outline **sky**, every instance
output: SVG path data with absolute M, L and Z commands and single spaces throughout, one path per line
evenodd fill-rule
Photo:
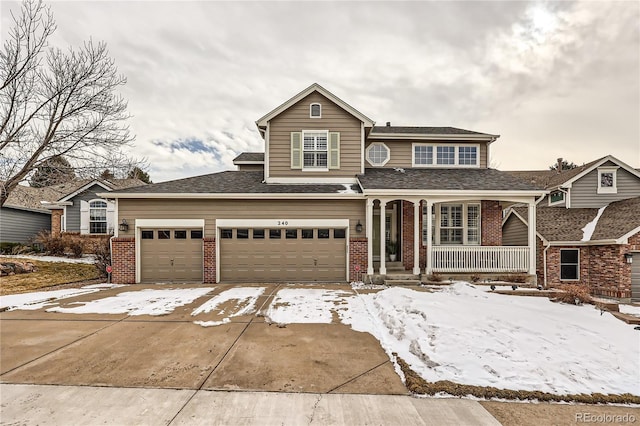
M 129 101 L 130 127 L 136 136 L 131 155 L 147 158 L 151 179 L 155 182 L 233 169 L 232 159 L 241 152 L 265 149 L 254 121 L 313 83 L 318 83 L 381 125 L 448 126 L 501 135 L 491 148 L 491 167 L 506 170 L 547 169 L 559 156 L 579 165 L 609 154 L 640 169 L 640 1 L 577 1 L 543 2 L 520 1 L 380 2 L 346 1 L 251 2 L 193 1 L 49 1 L 58 26 L 50 44 L 57 47 L 80 46 L 85 40 L 105 41 L 120 71 L 128 80 L 119 93 Z M 3 38 L 11 21 L 10 10 L 19 11 L 18 2 L 3 1 L 0 7 Z

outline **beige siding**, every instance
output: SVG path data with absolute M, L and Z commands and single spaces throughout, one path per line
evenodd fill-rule
M 353 177 L 360 172 L 361 164 L 361 122 L 356 118 L 317 92 L 315 91 L 270 121 L 269 149 L 269 177 Z M 311 172 L 291 169 L 291 132 L 298 132 L 303 130 L 327 130 L 331 132 L 340 132 L 340 168 L 326 172 Z M 312 103 L 320 103 L 322 107 L 321 118 L 310 118 L 309 105 Z
M 389 162 L 383 167 L 390 168 L 402 167 L 407 168 L 412 167 L 412 143 L 429 143 L 464 144 L 468 142 L 454 141 L 431 141 L 409 140 L 382 140 L 376 139 L 374 140 L 367 140 L 365 144 L 367 148 L 371 143 L 380 142 L 384 143 L 389 149 L 391 153 Z M 480 168 L 487 168 L 487 143 L 479 143 L 480 147 Z M 365 158 L 365 167 L 368 168 L 374 167 Z
M 528 227 L 518 218 L 512 214 L 502 227 L 502 243 L 506 246 L 528 246 Z
M 237 166 L 239 171 L 264 171 L 264 165 L 262 164 L 241 164 Z
M 350 219 L 350 225 L 351 237 L 365 237 L 365 200 L 359 200 L 212 200 L 155 200 L 119 199 L 119 220 L 126 219 L 130 226 L 128 232 L 119 232 L 120 237 L 133 236 L 135 219 L 205 219 L 205 237 L 215 237 L 215 219 L 276 219 L 280 220 L 297 219 Z M 364 228 L 360 234 L 354 231 L 359 219 Z
M 597 194 L 598 178 L 598 172 L 597 168 L 586 175 L 574 182 L 570 190 L 571 204 L 570 208 L 598 208 L 615 201 L 640 196 L 640 179 L 621 167 L 617 171 L 617 193 L 613 194 Z M 614 163 L 608 162 L 602 166 L 616 166 Z

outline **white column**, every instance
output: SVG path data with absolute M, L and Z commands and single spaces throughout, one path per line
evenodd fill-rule
M 433 269 L 432 260 L 432 214 L 433 202 L 428 200 L 426 202 L 426 228 L 427 232 L 426 245 L 426 267 L 425 272 L 427 275 L 431 274 Z
M 421 235 L 421 231 L 419 228 L 420 201 L 420 200 L 413 200 L 414 206 L 414 246 L 413 275 L 420 275 L 419 256 L 419 252 Z
M 379 273 L 382 275 L 386 275 L 386 238 L 385 230 L 386 224 L 386 214 L 385 210 L 387 201 L 380 198 L 380 260 L 380 264 Z
M 536 272 L 536 205 L 534 201 L 528 203 L 528 228 L 529 262 L 529 274 L 534 275 Z
M 373 265 L 373 204 L 374 200 L 371 198 L 367 198 L 366 205 L 366 226 L 367 248 L 367 274 L 371 276 L 374 272 Z

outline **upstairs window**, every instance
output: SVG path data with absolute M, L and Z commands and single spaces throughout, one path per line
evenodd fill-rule
M 107 203 L 104 201 L 98 200 L 96 201 L 91 201 L 89 204 L 89 230 L 90 234 L 107 234 Z
M 554 191 L 550 193 L 549 200 L 549 205 L 553 205 L 564 201 L 564 192 L 563 192 L 559 190 L 558 191 Z
M 321 104 L 317 103 L 314 103 L 310 104 L 310 118 L 321 118 Z
M 369 145 L 366 151 L 366 156 L 367 160 L 371 165 L 376 166 L 383 166 L 389 161 L 390 157 L 390 152 L 388 147 L 383 143 L 373 143 Z
M 324 131 L 312 131 L 308 132 L 303 132 L 303 168 L 316 168 L 325 169 L 329 166 L 327 162 L 328 156 L 328 132 Z
M 413 167 L 479 167 L 480 163 L 479 159 L 480 149 L 479 145 L 461 145 L 439 144 L 413 143 Z
M 602 167 L 598 169 L 598 183 L 597 192 L 598 194 L 617 193 L 617 167 Z

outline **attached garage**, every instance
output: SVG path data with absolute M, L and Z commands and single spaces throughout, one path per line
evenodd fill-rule
M 631 267 L 631 302 L 640 302 L 640 252 L 634 252 L 633 255 Z
M 347 266 L 347 246 L 348 224 L 345 220 L 341 225 L 312 227 L 306 226 L 269 227 L 257 226 L 220 226 L 218 230 L 219 252 L 219 282 L 274 282 L 345 281 Z
M 138 282 L 203 282 L 203 221 L 153 221 L 139 220 L 136 224 L 136 229 L 138 245 L 137 250 L 138 255 L 139 275 Z

